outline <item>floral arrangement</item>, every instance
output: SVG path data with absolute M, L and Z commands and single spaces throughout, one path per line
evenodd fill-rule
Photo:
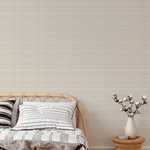
M 113 97 L 112 97 L 115 102 L 117 102 L 117 103 L 122 105 L 122 109 L 121 107 L 120 110 L 126 112 L 129 118 L 130 117 L 134 117 L 134 115 L 142 113 L 139 111 L 141 110 L 138 110 L 141 105 L 147 104 L 147 98 L 144 94 L 144 96 L 142 96 L 142 101 L 138 102 L 134 102 L 131 94 L 130 94 L 126 97 L 123 98 L 123 100 L 119 100 L 117 97 L 117 94 L 115 93 L 113 93 Z M 135 104 L 135 108 L 136 108 L 134 111 L 132 110 L 133 104 Z M 123 104 L 123 102 L 129 102 L 129 103 L 128 107 L 127 104 Z

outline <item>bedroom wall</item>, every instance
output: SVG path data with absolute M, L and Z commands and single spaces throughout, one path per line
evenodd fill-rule
M 71 95 L 77 99 L 82 107 L 86 122 L 91 146 L 92 149 L 114 149 L 114 144 L 111 140 L 113 136 L 124 134 L 124 130 L 127 120 L 127 115 L 123 112 L 119 112 L 120 106 L 112 101 L 112 93 L 116 92 L 120 99 L 132 93 L 134 101 L 141 101 L 141 95 L 147 95 L 149 102 L 150 98 L 150 60 L 150 1 L 146 0 L 129 0 L 123 1 L 113 0 L 78 0 L 74 1 L 64 0 L 53 0 L 49 1 L 45 0 L 28 0 L 24 1 L 16 0 L 3 1 L 0 1 L 0 92 L 1 93 L 42 93 L 65 94 Z M 150 148 L 150 121 L 149 117 L 150 113 L 150 104 L 148 101 L 148 105 L 145 105 L 140 108 L 142 114 L 135 116 L 135 122 L 138 129 L 138 135 L 145 137 L 146 141 L 143 145 L 144 148 Z

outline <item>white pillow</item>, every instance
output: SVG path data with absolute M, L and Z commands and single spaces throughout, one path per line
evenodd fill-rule
M 23 101 L 23 105 L 29 105 L 38 106 L 51 105 L 52 106 L 53 105 L 62 106 L 66 105 L 64 106 L 71 105 L 67 103 L 71 103 L 72 106 L 72 102 L 56 102 L 58 103 L 52 102 L 29 102 Z M 76 107 L 75 110 L 73 114 L 73 118 L 72 119 L 74 128 L 76 129 L 77 120 L 76 115 Z M 76 101 L 73 103 L 78 103 Z
M 40 106 L 30 105 L 20 105 L 19 108 L 20 112 L 19 117 L 17 124 L 14 128 L 11 129 L 15 130 L 34 129 L 49 128 L 56 129 L 75 130 L 73 126 L 72 119 L 74 111 L 76 107 L 76 102 L 70 102 L 66 103 L 62 103 L 61 105 L 58 103 L 50 103 L 46 105 L 45 104 Z M 38 103 L 36 102 L 30 102 L 33 103 Z

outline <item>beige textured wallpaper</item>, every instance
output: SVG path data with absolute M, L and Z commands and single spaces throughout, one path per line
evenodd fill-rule
M 146 140 L 142 148 L 150 148 L 150 92 L 150 16 L 150 0 L 77 0 L 73 1 L 67 0 L 7 0 L 0 0 L 0 93 L 44 93 L 67 94 L 76 98 L 82 107 L 86 122 L 89 136 L 91 148 L 100 149 L 104 147 L 110 149 L 115 147 L 111 139 L 114 136 L 124 134 L 124 130 L 127 120 L 127 116 L 124 112 L 120 112 L 120 106 L 112 101 L 112 93 L 116 92 L 120 99 L 132 93 L 134 101 L 141 101 L 141 95 L 147 95 L 148 99 L 148 104 L 140 107 L 142 114 L 135 116 L 135 122 L 138 129 L 138 135 L 145 137 Z

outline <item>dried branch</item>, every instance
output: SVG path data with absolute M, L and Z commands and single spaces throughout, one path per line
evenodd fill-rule
M 135 102 L 131 99 L 133 99 L 131 94 L 130 94 L 126 97 L 123 98 L 123 100 L 119 100 L 117 97 L 117 94 L 115 93 L 113 93 L 113 97 L 112 97 L 114 101 L 120 104 L 121 104 L 122 108 L 119 110 L 126 112 L 129 118 L 130 117 L 134 117 L 134 115 L 142 113 L 138 110 L 141 105 L 147 104 L 147 97 L 145 96 L 146 95 L 142 96 L 142 101 L 141 102 L 137 102 L 133 103 Z M 129 106 L 127 108 L 127 105 L 122 103 L 125 102 L 129 102 Z M 136 107 L 135 111 L 133 111 L 132 107 L 133 109 L 133 104 L 135 104 L 135 109 Z

